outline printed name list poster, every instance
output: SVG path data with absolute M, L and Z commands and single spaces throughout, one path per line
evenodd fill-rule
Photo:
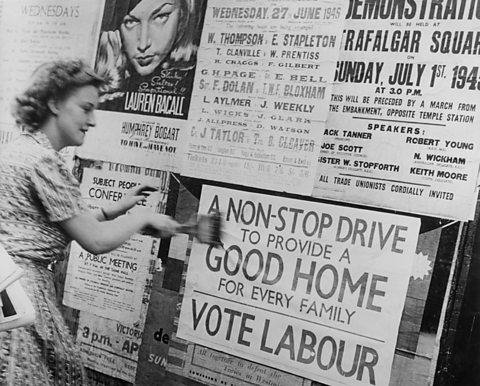
M 397 215 L 204 186 L 200 204 L 200 213 L 218 210 L 224 214 L 225 228 L 223 239 L 224 249 L 194 243 L 189 262 L 177 336 L 202 345 L 330 385 L 388 385 L 397 337 L 419 231 L 419 219 Z
M 100 0 L 5 0 L 0 21 L 0 83 L 2 87 L 0 91 L 0 144 L 9 141 L 13 135 L 13 129 L 14 121 L 10 113 L 10 106 L 14 96 L 22 90 L 35 68 L 46 61 L 63 58 L 82 58 L 88 62 L 93 63 L 101 17 L 104 1 Z
M 191 107 L 189 141 L 184 158 L 182 173 L 199 178 L 230 182 L 235 175 L 235 183 L 263 188 L 311 195 L 313 186 L 320 142 L 327 115 L 335 65 L 339 52 L 346 2 L 340 1 L 268 1 L 249 0 L 240 2 L 208 1 L 199 54 Z
M 346 201 L 447 218 L 467 220 L 473 217 L 480 151 L 479 113 L 480 71 L 475 61 L 480 51 L 480 2 L 471 0 L 446 2 L 414 0 L 410 1 L 366 2 L 354 0 L 349 3 L 339 59 L 335 73 L 335 83 L 331 98 L 330 112 L 321 149 L 313 196 Z

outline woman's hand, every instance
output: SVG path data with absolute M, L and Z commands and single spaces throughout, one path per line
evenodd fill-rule
M 147 233 L 155 237 L 168 238 L 176 234 L 179 227 L 179 223 L 169 216 L 161 214 L 152 213 L 148 213 L 149 217 L 146 232 Z
M 113 204 L 107 207 L 102 209 L 102 213 L 104 214 L 105 220 L 110 220 L 114 219 L 119 216 L 124 214 L 138 203 L 143 201 L 147 199 L 152 192 L 158 191 L 158 187 L 156 187 L 150 184 L 144 183 L 132 188 L 124 194 L 120 200 Z

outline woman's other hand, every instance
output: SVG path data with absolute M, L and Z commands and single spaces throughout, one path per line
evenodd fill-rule
M 119 216 L 124 214 L 133 207 L 139 203 L 146 200 L 152 192 L 158 191 L 158 187 L 147 183 L 143 183 L 132 188 L 125 193 L 120 200 L 101 210 L 106 220 L 111 220 L 116 218 Z

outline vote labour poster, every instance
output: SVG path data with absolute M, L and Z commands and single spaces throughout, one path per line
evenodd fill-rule
M 323 138 L 315 183 L 314 196 L 389 208 L 397 210 L 454 219 L 467 220 L 473 217 L 480 153 L 479 111 L 478 96 L 480 88 L 479 66 L 474 63 L 480 51 L 479 3 L 473 0 L 445 2 L 412 0 L 407 1 L 367 2 L 353 0 L 349 2 L 339 60 L 336 65 L 329 117 Z
M 67 306 L 127 324 L 134 324 L 143 318 L 141 314 L 146 312 L 152 278 L 152 273 L 159 246 L 159 239 L 144 235 L 136 234 L 118 248 L 108 253 L 97 255 L 88 252 L 75 243 L 72 243 L 65 285 L 64 302 Z M 145 203 L 141 203 L 130 210 L 138 210 L 143 205 L 150 210 L 162 213 L 165 209 L 168 186 L 168 173 L 157 170 L 154 176 L 148 176 L 129 173 L 89 168 L 84 168 L 81 189 L 82 195 L 92 208 L 108 206 L 109 202 L 114 202 L 120 200 L 127 190 L 143 182 L 148 182 L 153 185 L 159 187 L 159 191 L 152 194 Z
M 290 1 L 248 0 L 240 2 L 208 1 L 199 53 L 189 121 L 188 143 L 182 168 L 183 174 L 201 178 L 311 195 L 320 142 L 327 115 L 335 64 L 339 52 L 346 1 Z
M 194 243 L 190 257 L 178 328 L 179 337 L 205 346 L 330 385 L 388 385 L 396 342 L 419 231 L 419 219 L 377 212 L 204 186 L 201 197 L 200 212 L 220 211 L 224 217 L 223 248 Z

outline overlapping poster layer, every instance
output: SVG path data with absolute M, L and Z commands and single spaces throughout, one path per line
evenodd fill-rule
M 320 141 L 327 116 L 335 63 L 338 55 L 346 5 L 344 1 L 266 1 L 250 0 L 239 3 L 215 0 L 208 3 L 200 47 L 190 115 L 190 128 L 188 146 L 186 150 L 182 173 L 190 176 L 275 190 L 311 195 Z
M 145 313 L 142 314 L 142 318 L 135 324 L 128 323 L 126 324 L 110 319 L 105 318 L 86 312 L 81 312 L 79 317 L 77 335 L 77 340 L 86 367 L 90 368 L 113 377 L 124 380 L 133 384 L 135 380 L 138 359 L 139 349 L 142 342 L 145 319 Z
M 479 52 L 479 34 L 478 3 L 474 1 L 458 2 L 414 1 L 363 2 L 351 0 L 347 15 L 340 56 L 335 73 L 335 84 L 331 99 L 329 117 L 322 144 L 313 196 L 447 218 L 467 220 L 473 217 L 480 152 L 480 143 L 478 94 L 480 89 L 479 68 L 474 62 Z
M 201 193 L 200 212 L 221 211 L 225 218 L 224 249 L 194 243 L 189 263 L 177 334 L 180 338 L 330 385 L 388 385 L 397 337 L 418 238 L 419 222 L 416 218 L 243 192 L 206 186 Z

